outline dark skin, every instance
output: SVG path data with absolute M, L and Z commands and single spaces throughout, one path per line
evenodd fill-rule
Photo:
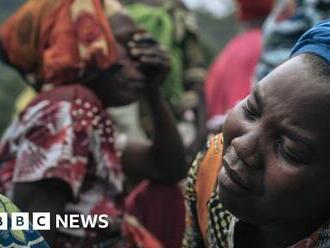
M 306 60 L 306 55 L 301 55 L 290 60 L 279 67 L 261 82 L 254 92 L 232 110 L 227 119 L 224 126 L 224 166 L 219 173 L 219 188 L 222 201 L 225 207 L 242 221 L 238 226 L 238 231 L 236 236 L 238 247 L 243 247 L 248 243 L 253 247 L 286 247 L 293 244 L 310 235 L 329 219 L 330 187 L 329 175 L 330 171 L 330 156 L 329 152 L 330 142 L 330 135 L 329 131 L 330 95 L 329 85 L 326 79 L 317 76 L 311 72 L 311 63 Z M 250 230 L 248 236 L 246 230 Z
M 125 174 L 134 178 L 145 178 L 164 183 L 175 183 L 185 177 L 186 171 L 186 165 L 184 157 L 184 150 L 182 142 L 176 127 L 175 120 L 163 96 L 160 91 L 160 87 L 166 78 L 169 68 L 170 63 L 165 50 L 147 33 L 137 27 L 133 21 L 128 17 L 124 15 L 116 15 L 111 18 L 112 29 L 115 34 L 118 41 L 118 49 L 120 57 L 116 66 L 117 73 L 113 73 L 113 80 L 111 80 L 111 84 L 103 83 L 98 84 L 99 88 L 93 87 L 94 92 L 97 94 L 106 106 L 111 106 L 124 105 L 135 101 L 142 95 L 147 101 L 149 105 L 155 131 L 153 139 L 153 143 L 130 140 L 122 158 Z M 103 95 L 104 91 L 108 94 Z M 122 44 L 126 44 L 125 48 Z
M 138 29 L 127 17 L 114 16 L 111 22 L 115 36 L 118 41 L 119 60 L 109 71 L 101 72 L 97 78 L 85 83 L 99 98 L 105 107 L 124 105 L 136 101 L 139 96 L 144 95 L 149 104 L 155 130 L 153 142 L 143 142 L 129 141 L 127 147 L 122 156 L 122 163 L 125 173 L 130 176 L 147 179 L 167 184 L 174 184 L 186 176 L 186 166 L 183 145 L 175 125 L 175 121 L 159 88 L 165 78 L 169 68 L 169 61 L 164 50 L 146 33 Z M 71 200 L 71 191 L 65 183 L 59 180 L 46 180 L 41 182 L 27 183 L 19 183 L 15 185 L 14 196 L 14 202 L 23 210 L 29 212 L 50 211 L 53 217 L 58 213 L 62 213 L 67 202 Z M 52 247 L 56 236 L 56 229 L 52 227 L 51 231 L 41 233 Z M 110 232 L 116 232 L 120 227 L 112 223 Z M 119 23 L 126 23 L 124 30 L 122 25 L 114 25 Z M 35 195 L 31 200 L 25 196 Z
M 199 150 L 206 139 L 207 133 L 207 129 L 205 124 L 207 119 L 205 108 L 205 102 L 203 90 L 203 79 L 191 78 L 184 78 L 184 92 L 196 97 L 198 102 L 196 106 L 192 107 L 188 107 L 184 102 L 190 102 L 188 101 L 184 101 L 176 106 L 172 106 L 173 111 L 178 119 L 183 117 L 185 111 L 190 110 L 195 114 L 194 126 L 196 127 L 197 136 L 193 142 L 186 149 L 187 161 L 191 163 L 195 155 Z M 193 34 L 188 32 L 184 35 L 191 38 L 187 39 L 187 38 L 180 42 L 180 46 L 183 53 L 183 60 L 184 70 L 199 67 L 204 68 L 204 60 L 203 55 L 197 43 L 198 38 Z M 155 7 L 163 7 L 169 3 L 174 4 L 173 8 L 177 8 L 186 11 L 186 7 L 181 0 L 170 1 L 158 0 L 122 0 L 121 2 L 124 4 L 134 4 L 136 3 L 143 4 Z M 194 58 L 196 53 L 199 54 L 198 59 Z M 172 13 L 169 13 L 171 16 L 176 14 Z M 174 12 L 171 9 L 170 12 Z

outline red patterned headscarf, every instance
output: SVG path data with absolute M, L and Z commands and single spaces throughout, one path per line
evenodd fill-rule
M 72 83 L 77 83 L 83 76 L 88 75 L 88 71 L 98 69 L 102 70 L 110 67 L 117 58 L 117 53 L 115 41 L 104 11 L 101 0 L 28 0 L 14 15 L 9 18 L 1 28 L 0 33 L 3 45 L 10 63 L 15 66 L 24 73 L 37 73 L 44 84 L 49 84 L 58 85 Z
M 237 0 L 238 4 L 239 14 L 240 19 L 243 21 L 247 21 L 261 19 L 266 18 L 270 12 L 272 8 L 273 4 L 273 0 Z

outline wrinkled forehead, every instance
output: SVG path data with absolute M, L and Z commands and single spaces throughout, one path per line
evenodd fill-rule
M 271 74 L 261 81 L 259 85 L 256 89 L 262 100 L 265 114 L 273 118 L 273 120 L 282 124 L 296 126 L 316 133 L 329 132 L 330 128 L 330 80 L 328 83 L 326 78 L 318 77 L 311 71 L 310 64 L 301 55 L 291 59 L 274 70 Z
M 265 97 L 272 96 L 277 97 L 286 98 L 286 100 L 294 100 L 303 95 L 306 90 L 317 90 L 318 88 L 314 82 L 315 78 L 311 71 L 309 63 L 301 56 L 297 56 L 285 62 L 278 67 L 273 71 L 259 83 L 258 87 L 265 95 Z

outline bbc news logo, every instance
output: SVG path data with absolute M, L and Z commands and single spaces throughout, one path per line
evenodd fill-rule
M 14 212 L 10 214 L 6 213 L 0 213 L 0 230 L 8 230 L 9 228 L 12 230 L 29 230 L 31 224 L 33 230 L 50 230 L 51 226 L 51 220 L 49 212 L 36 212 L 32 213 L 32 219 L 30 214 L 25 212 Z M 93 215 L 71 214 L 67 214 L 63 215 L 55 215 L 55 228 L 75 229 L 86 228 L 92 229 L 99 228 L 104 229 L 109 227 L 110 223 L 109 224 L 110 217 L 104 214 L 100 215 Z

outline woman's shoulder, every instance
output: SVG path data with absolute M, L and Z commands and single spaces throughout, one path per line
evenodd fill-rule
M 98 105 L 96 106 L 101 107 L 102 105 L 100 101 L 96 95 L 88 88 L 82 85 L 78 84 L 73 84 L 71 85 L 59 86 L 47 91 L 44 91 L 38 94 L 34 99 L 29 105 L 28 107 L 37 103 L 41 101 L 47 100 L 50 102 L 55 103 L 59 102 L 80 103 L 87 103 L 87 102 L 93 105 Z
M 29 121 L 31 123 L 37 122 L 40 120 L 50 120 L 56 117 L 61 117 L 74 120 L 91 120 L 103 113 L 104 113 L 104 108 L 99 100 L 92 91 L 85 87 L 77 84 L 77 85 L 60 86 L 50 90 L 39 93 L 20 113 L 18 117 L 19 122 Z
M 66 86 L 57 87 L 51 90 L 43 92 L 37 95 L 12 122 L 3 139 L 4 142 L 21 137 L 31 132 L 41 132 L 45 131 L 39 127 L 45 128 L 52 134 L 66 130 L 67 127 L 73 127 L 75 131 L 86 131 L 86 134 L 90 134 L 92 130 L 96 130 L 96 127 L 101 127 L 101 121 L 108 118 L 108 115 L 102 105 L 92 91 L 85 87 L 80 85 L 70 85 Z
M 190 170 L 187 181 L 186 196 L 187 205 L 194 216 L 193 218 L 197 221 L 198 229 L 206 243 L 215 247 L 226 247 L 230 224 L 233 219 L 231 214 L 224 209 L 221 203 L 217 185 L 217 180 L 219 172 L 222 166 L 222 155 L 223 145 L 222 134 L 209 136 L 206 147 L 197 156 Z

